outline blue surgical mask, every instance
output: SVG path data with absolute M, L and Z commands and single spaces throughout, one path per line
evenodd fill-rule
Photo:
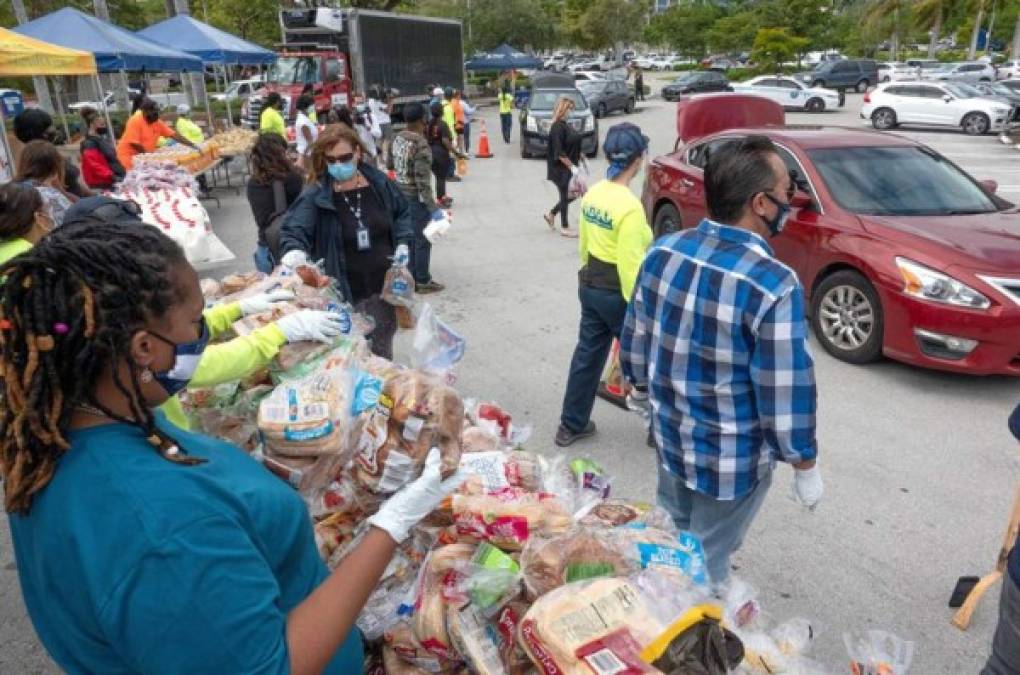
M 767 228 L 773 237 L 783 231 L 791 209 L 789 204 L 781 202 L 769 194 L 765 193 L 765 195 L 777 208 L 776 215 L 771 219 L 763 219 Z
M 356 165 L 354 161 L 344 162 L 330 163 L 328 166 L 328 172 L 333 179 L 343 182 L 352 178 L 356 171 Z
M 201 331 L 199 337 L 194 341 L 183 343 L 176 343 L 152 331 L 147 331 L 158 339 L 174 347 L 175 354 L 174 363 L 171 369 L 153 374 L 155 379 L 171 397 L 187 387 L 197 368 L 202 355 L 208 345 L 210 338 L 209 330 L 204 318 L 201 322 Z

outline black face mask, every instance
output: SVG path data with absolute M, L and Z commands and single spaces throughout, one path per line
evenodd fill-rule
M 791 209 L 790 204 L 781 202 L 770 194 L 764 192 L 764 196 L 777 207 L 776 215 L 771 220 L 760 216 L 773 237 L 783 231 Z
M 145 121 L 151 124 L 156 122 L 159 118 L 158 112 L 155 114 L 143 114 Z
M 95 133 L 99 135 L 104 135 L 108 132 L 108 127 L 104 126 L 95 128 Z

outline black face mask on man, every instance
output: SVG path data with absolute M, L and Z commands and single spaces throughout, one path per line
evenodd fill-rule
M 760 216 L 771 235 L 773 237 L 783 231 L 791 210 L 791 206 L 787 203 L 781 202 L 772 195 L 768 193 L 763 193 L 765 197 L 775 205 L 777 209 L 775 216 L 770 219 Z

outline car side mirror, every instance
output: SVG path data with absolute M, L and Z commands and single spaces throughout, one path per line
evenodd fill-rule
M 813 206 L 814 201 L 810 195 L 804 191 L 797 189 L 790 201 L 790 206 L 797 208 L 803 208 Z
M 944 102 L 948 103 L 954 100 L 952 96 L 948 94 L 947 94 L 942 97 Z
M 991 179 L 986 179 L 982 180 L 978 180 L 978 184 L 986 190 L 990 194 L 994 194 L 997 192 L 998 184 L 997 180 Z

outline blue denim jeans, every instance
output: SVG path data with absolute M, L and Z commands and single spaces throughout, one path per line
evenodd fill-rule
M 511 143 L 512 124 L 513 118 L 511 113 L 501 113 L 500 117 L 501 119 L 501 125 L 502 135 L 506 143 Z
M 658 483 L 657 498 L 658 504 L 668 511 L 679 529 L 690 531 L 701 539 L 705 552 L 707 568 L 711 582 L 717 585 L 726 582 L 730 570 L 730 556 L 740 548 L 745 535 L 762 504 L 771 484 L 772 476 L 771 472 L 748 494 L 736 500 L 719 500 L 691 489 L 677 476 L 667 471 L 660 461 L 658 472 Z
M 578 291 L 581 307 L 581 315 L 578 341 L 572 357 L 561 416 L 561 425 L 576 433 L 584 430 L 589 421 L 600 379 L 610 351 L 613 339 L 619 337 L 624 321 L 627 305 L 620 291 L 591 288 L 582 284 Z
M 999 618 L 992 646 L 992 653 L 980 675 L 1015 675 L 1020 672 L 1020 587 L 1007 571 L 1003 576 L 999 608 Z
M 260 272 L 268 274 L 272 272 L 275 266 L 275 262 L 267 246 L 257 245 L 253 258 L 256 269 Z
M 415 240 L 412 253 L 411 270 L 416 283 L 423 284 L 431 281 L 430 264 L 431 244 L 424 235 L 424 230 L 431 220 L 431 215 L 425 205 L 418 201 L 410 201 L 410 208 L 415 230 Z

